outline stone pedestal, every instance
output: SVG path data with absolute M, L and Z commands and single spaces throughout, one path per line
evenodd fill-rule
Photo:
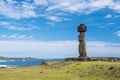
M 80 57 L 76 58 L 65 58 L 65 61 L 90 61 L 90 58 L 88 57 Z
M 80 57 L 76 58 L 65 58 L 65 61 L 99 61 L 112 62 L 120 62 L 120 58 L 118 57 Z

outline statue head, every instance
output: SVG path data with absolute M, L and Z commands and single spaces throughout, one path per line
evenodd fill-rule
M 78 27 L 78 32 L 86 32 L 87 30 L 87 28 L 85 24 L 80 24 Z

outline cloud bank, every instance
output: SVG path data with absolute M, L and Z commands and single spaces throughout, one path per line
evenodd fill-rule
M 77 57 L 79 55 L 78 52 L 78 42 L 76 41 L 51 41 L 47 42 L 37 41 L 0 41 L 0 50 L 1 56 L 12 56 L 12 57 L 17 56 L 17 57 L 20 56 L 25 56 L 23 57 L 27 56 L 43 58 L 58 58 L 73 57 Z M 113 43 L 97 41 L 88 41 L 87 44 L 87 50 L 88 56 L 113 56 L 120 57 L 120 56 L 117 55 L 120 55 L 120 44 L 118 43 Z M 9 54 L 10 52 L 10 55 Z
M 0 35 L 0 39 L 15 40 L 32 40 L 33 39 L 33 35 L 28 35 L 24 34 L 20 35 L 21 34 L 15 34 L 9 35 L 3 34 L 5 35 Z
M 32 25 L 27 24 L 23 24 L 27 27 L 22 27 L 22 25 L 21 24 L 16 22 L 15 24 L 15 22 L 13 23 L 2 21 L 0 23 L 1 26 L 10 30 L 11 30 L 24 31 L 36 29 L 40 28 Z

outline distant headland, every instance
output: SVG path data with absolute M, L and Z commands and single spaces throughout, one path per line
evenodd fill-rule
M 0 60 L 35 60 L 39 58 L 27 57 L 4 57 L 0 56 Z

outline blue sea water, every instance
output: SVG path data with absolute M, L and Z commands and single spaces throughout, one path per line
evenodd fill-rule
M 65 60 L 63 59 L 38 59 L 36 60 L 0 60 L 0 67 L 4 67 L 9 68 L 18 67 L 31 66 L 39 65 L 43 63 L 43 62 L 52 61 L 57 61 L 61 62 Z

